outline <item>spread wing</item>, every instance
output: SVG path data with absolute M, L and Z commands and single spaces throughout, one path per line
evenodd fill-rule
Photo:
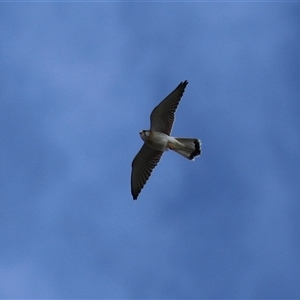
M 151 114 L 150 118 L 151 126 L 151 130 L 157 131 L 165 133 L 169 135 L 171 131 L 175 116 L 175 112 L 177 108 L 188 82 L 186 80 L 180 83 L 159 105 L 155 107 Z
M 155 150 L 148 146 L 149 145 L 144 144 L 138 153 L 135 157 L 132 163 L 131 184 L 131 192 L 134 200 L 136 200 L 139 194 L 149 178 L 153 170 L 158 163 L 163 153 L 162 151 Z

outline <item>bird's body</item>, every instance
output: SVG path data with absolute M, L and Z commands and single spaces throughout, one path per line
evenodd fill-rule
M 171 145 L 175 146 L 176 142 L 176 140 L 168 135 L 162 132 L 148 130 L 144 130 L 140 132 L 140 135 L 143 141 L 152 148 L 156 150 L 163 151 L 170 149 Z
M 144 130 L 140 132 L 141 139 L 149 146 L 155 150 L 161 151 L 163 152 L 168 150 L 172 150 L 182 155 L 191 160 L 194 160 L 195 156 L 199 155 L 201 143 L 199 139 L 193 138 L 175 138 L 166 134 L 162 132 L 148 130 Z
M 151 126 L 150 130 L 143 130 L 139 133 L 144 143 L 144 144 L 132 162 L 131 185 L 131 190 L 134 201 L 136 200 L 141 190 L 150 176 L 152 171 L 159 161 L 164 151 L 172 150 L 190 160 L 194 160 L 195 157 L 201 155 L 201 141 L 196 138 L 177 138 L 170 136 L 171 131 L 175 116 L 175 112 L 186 86 L 189 82 L 185 81 L 179 84 L 177 88 L 162 101 L 159 105 L 155 107 L 150 116 Z

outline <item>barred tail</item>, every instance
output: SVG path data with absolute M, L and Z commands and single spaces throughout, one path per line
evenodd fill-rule
M 201 154 L 201 142 L 199 139 L 195 138 L 174 138 L 178 141 L 176 142 L 179 142 L 173 150 L 186 158 L 192 160 Z

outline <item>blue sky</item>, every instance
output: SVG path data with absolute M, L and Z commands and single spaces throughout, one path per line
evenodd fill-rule
M 0 212 L 0 298 L 295 298 L 300 298 L 300 241 L 299 236 L 300 198 L 300 119 L 299 86 L 300 72 L 300 3 L 174 2 L 159 2 L 21 3 L 0 3 L 1 129 Z M 187 79 L 189 83 L 177 111 L 173 135 L 199 137 L 203 144 L 203 154 L 193 163 L 172 152 L 165 154 L 137 200 L 133 202 L 130 192 L 131 162 L 142 144 L 138 131 L 149 128 L 149 117 L 153 108 L 182 81 Z

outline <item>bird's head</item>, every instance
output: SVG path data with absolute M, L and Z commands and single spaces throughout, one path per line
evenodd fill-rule
M 142 139 L 143 140 L 145 141 L 150 135 L 150 131 L 148 130 L 143 130 L 139 132 L 140 136 Z

